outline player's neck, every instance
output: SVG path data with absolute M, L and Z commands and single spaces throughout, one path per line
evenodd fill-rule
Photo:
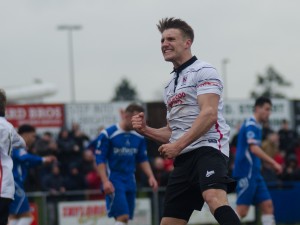
M 179 67 L 189 60 L 193 57 L 191 53 L 192 52 L 187 52 L 187 53 L 183 55 L 179 58 L 173 62 L 173 65 L 175 69 Z
M 253 116 L 258 123 L 263 124 L 263 121 L 260 120 L 258 115 L 254 114 Z
M 129 130 L 126 126 L 125 122 L 123 121 L 122 120 L 119 124 L 119 126 L 122 130 L 126 131 L 130 131 Z

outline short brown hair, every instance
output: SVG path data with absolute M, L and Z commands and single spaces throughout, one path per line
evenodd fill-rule
M 165 18 L 161 19 L 157 25 L 158 30 L 162 33 L 166 30 L 169 29 L 179 29 L 183 34 L 185 36 L 191 39 L 192 43 L 194 39 L 194 32 L 190 25 L 186 23 L 186 22 L 182 20 L 177 18 L 172 17 L 170 18 Z
M 140 105 L 135 103 L 131 103 L 133 104 L 128 105 L 125 110 L 125 112 L 129 113 L 140 112 L 144 112 L 144 108 Z
M 5 115 L 6 99 L 6 95 L 4 90 L 2 89 L 0 89 L 0 116 L 4 117 Z

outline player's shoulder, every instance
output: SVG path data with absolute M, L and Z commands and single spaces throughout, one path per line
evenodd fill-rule
M 8 129 L 13 129 L 13 125 L 9 122 L 5 119 L 7 118 L 1 117 L 0 118 L 0 127 L 1 129 L 5 129 L 10 130 Z
M 245 127 L 248 131 L 249 129 L 258 131 L 258 130 L 262 129 L 262 126 L 256 121 L 254 117 L 249 117 L 251 118 L 246 119 L 245 123 Z
M 246 119 L 245 124 L 246 127 L 250 127 L 251 126 L 259 128 L 260 126 L 259 122 L 258 124 L 254 117 L 250 117 Z
M 103 137 L 103 136 L 107 138 L 111 137 L 113 133 L 114 133 L 119 130 L 119 126 L 118 128 L 117 124 L 112 124 L 114 125 L 109 126 L 101 131 L 100 135 L 99 136 L 99 137 Z
M 193 64 L 189 66 L 189 71 L 193 72 L 206 71 L 216 71 L 216 68 L 212 65 L 209 63 L 205 61 L 201 60 L 197 59 L 199 60 L 196 60 Z

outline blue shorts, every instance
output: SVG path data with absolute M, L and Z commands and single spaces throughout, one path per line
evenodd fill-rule
M 110 177 L 110 181 L 113 183 L 115 190 L 114 194 L 106 195 L 106 204 L 108 215 L 109 217 L 113 217 L 115 218 L 122 215 L 129 215 L 129 219 L 132 219 L 134 214 L 135 203 L 136 191 L 136 185 L 135 180 L 134 178 L 118 177 Z
M 265 182 L 262 176 L 258 175 L 249 179 L 250 178 L 244 177 L 246 178 L 239 178 L 236 190 L 237 194 L 237 205 L 256 205 L 262 203 L 263 201 L 270 200 L 271 198 Z
M 15 181 L 15 190 L 14 199 L 10 205 L 10 209 L 9 210 L 10 214 L 18 215 L 23 213 L 30 212 L 30 207 L 28 199 L 26 196 L 25 192 L 21 186 L 19 186 Z

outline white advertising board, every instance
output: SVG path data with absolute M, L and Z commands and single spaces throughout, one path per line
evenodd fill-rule
M 73 122 L 80 124 L 81 130 L 91 138 L 95 138 L 98 134 L 98 130 L 101 125 L 105 127 L 116 123 L 120 121 L 120 110 L 126 108 L 129 102 L 114 102 L 112 103 L 83 103 L 65 104 L 65 110 L 66 126 L 70 129 Z
M 231 136 L 235 134 L 237 126 L 242 124 L 245 119 L 253 115 L 254 100 L 227 100 L 224 104 L 223 114 L 227 122 L 231 129 Z M 291 118 L 292 111 L 291 109 L 291 105 L 289 101 L 285 99 L 272 99 L 272 112 L 270 118 L 270 126 L 273 130 L 278 131 L 282 120 L 285 119 L 289 120 L 292 128 L 293 124 Z
M 110 225 L 114 224 L 114 218 L 108 218 L 106 212 L 105 200 L 98 200 L 96 201 L 87 201 L 65 202 L 60 202 L 58 206 L 58 213 L 59 225 Z M 133 221 L 129 221 L 131 225 L 151 225 L 151 209 L 150 200 L 145 198 L 146 199 L 137 199 L 136 202 L 134 217 Z

